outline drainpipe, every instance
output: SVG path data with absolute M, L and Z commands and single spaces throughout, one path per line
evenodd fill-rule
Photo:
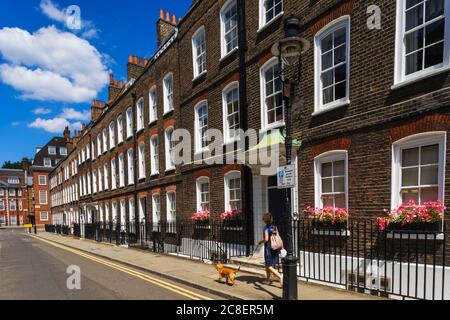
M 248 129 L 248 124 L 247 111 L 248 107 L 247 100 L 247 88 L 246 55 L 247 49 L 246 16 L 246 0 L 237 0 L 238 14 L 238 44 L 239 66 L 239 96 L 240 116 L 241 128 L 245 133 Z M 253 214 L 252 201 L 252 182 L 251 171 L 245 165 L 241 177 L 241 182 L 242 186 L 241 191 L 241 205 L 243 212 L 245 209 L 246 227 L 245 226 L 246 233 L 246 255 L 251 256 L 250 246 L 253 232 L 251 232 Z M 244 153 L 249 147 L 246 141 Z

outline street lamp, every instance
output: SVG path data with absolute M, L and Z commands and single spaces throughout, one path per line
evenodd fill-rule
M 285 78 L 285 66 L 291 66 L 300 63 L 300 56 L 306 52 L 310 47 L 310 43 L 305 39 L 300 37 L 300 20 L 294 16 L 285 17 L 284 24 L 285 37 L 273 45 L 272 50 L 273 55 L 278 57 L 281 70 L 280 75 L 283 85 L 283 96 L 286 128 L 285 132 L 286 163 L 289 167 L 292 163 L 292 121 L 291 116 L 292 110 L 292 106 L 295 96 L 295 90 L 296 82 Z M 286 247 L 287 255 L 283 260 L 283 274 L 284 278 L 283 285 L 283 299 L 288 300 L 298 300 L 297 269 L 298 259 L 295 257 L 293 249 L 293 222 L 291 208 L 291 189 L 286 189 L 286 203 L 287 243 Z

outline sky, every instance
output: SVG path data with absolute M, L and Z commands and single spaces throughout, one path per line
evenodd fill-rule
M 24 157 L 33 158 L 36 147 L 44 146 L 53 136 L 61 136 L 65 126 L 69 126 L 72 131 L 81 129 L 81 125 L 90 121 L 91 99 L 106 101 L 109 82 L 109 73 L 113 72 L 116 79 L 126 80 L 126 64 L 130 54 L 142 57 L 150 57 L 156 49 L 156 23 L 162 9 L 179 17 L 185 15 L 192 0 L 135 0 L 131 2 L 120 0 L 99 1 L 79 0 L 1 0 L 0 5 L 0 166 L 6 161 L 19 161 Z

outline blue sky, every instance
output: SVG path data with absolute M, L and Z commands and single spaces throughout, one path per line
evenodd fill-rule
M 189 8 L 191 0 L 136 0 L 131 2 L 121 0 L 99 1 L 77 0 L 36 0 L 18 1 L 6 0 L 0 3 L 0 166 L 5 161 L 19 161 L 23 156 L 32 158 L 36 147 L 44 145 L 53 137 L 62 135 L 61 128 L 68 124 L 74 130 L 89 121 L 91 98 L 106 101 L 110 70 L 114 73 L 116 79 L 126 79 L 126 65 L 129 54 L 145 57 L 150 57 L 156 48 L 156 23 L 161 9 L 182 17 Z M 81 14 L 81 24 L 74 29 L 67 24 L 67 8 L 72 5 L 79 6 Z

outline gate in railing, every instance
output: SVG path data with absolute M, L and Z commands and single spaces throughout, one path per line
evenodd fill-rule
M 448 231 L 446 226 L 437 231 L 401 230 L 390 230 L 380 231 L 376 222 L 372 220 L 353 219 L 349 223 L 347 228 L 323 228 L 314 224 L 308 220 L 298 220 L 294 231 L 297 239 L 296 248 L 300 262 L 299 277 L 306 279 L 326 283 L 350 290 L 394 298 L 409 299 L 446 300 L 450 299 L 450 267 L 446 251 L 446 242 L 448 238 Z

